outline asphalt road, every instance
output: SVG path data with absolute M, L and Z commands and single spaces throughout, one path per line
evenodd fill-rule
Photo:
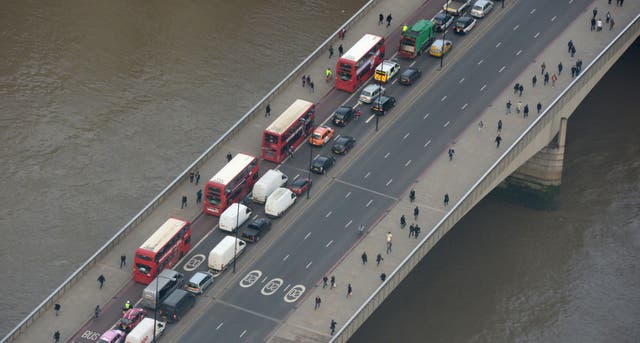
M 508 11 L 505 16 L 496 11 L 480 21 L 466 37 L 447 32 L 447 38 L 453 41 L 453 48 L 444 59 L 445 69 L 439 70 L 439 60 L 428 56 L 417 57 L 414 67 L 422 68 L 423 76 L 418 84 L 408 87 L 387 84 L 387 94 L 397 97 L 398 105 L 379 120 L 381 131 L 375 132 L 375 119 L 370 118 L 367 105 L 358 105 L 363 114 L 359 121 L 354 121 L 344 128 L 337 128 L 337 134 L 354 136 L 358 141 L 355 149 L 346 156 L 338 156 L 336 165 L 326 176 L 313 175 L 312 202 L 301 196 L 285 217 L 274 221 L 273 229 L 260 243 L 250 246 L 238 262 L 238 273 L 234 275 L 228 271 L 218 277 L 214 286 L 204 295 L 209 301 L 200 312 L 201 317 L 187 315 L 182 322 L 174 325 L 184 335 L 178 340 L 186 342 L 213 341 L 236 342 L 263 341 L 305 295 L 305 291 L 315 285 L 361 237 L 355 229 L 362 223 L 369 229 L 391 205 L 410 188 L 411 183 L 426 170 L 433 160 L 446 151 L 448 147 L 467 126 L 476 124 L 476 116 L 489 106 L 504 108 L 504 99 L 494 99 L 506 87 L 511 87 L 514 82 L 524 83 L 526 92 L 531 85 L 530 76 L 525 80 L 513 80 L 529 63 L 542 63 L 535 60 L 538 53 L 591 3 L 583 0 L 569 1 L 542 0 L 538 1 L 507 1 Z M 214 229 L 218 219 L 203 214 L 192 225 L 195 242 L 206 236 L 184 261 L 205 256 L 225 235 Z M 78 335 L 88 332 L 104 332 L 119 319 L 120 300 L 139 299 L 142 287 L 131 282 L 105 311 L 99 320 L 90 322 Z M 308 174 L 309 156 L 331 153 L 329 144 L 321 150 L 304 145 L 279 167 L 291 178 Z M 333 90 L 317 107 L 317 117 L 324 119 L 343 102 L 355 107 L 355 96 Z M 387 39 L 387 57 L 396 52 L 398 32 Z M 419 15 L 430 18 L 435 14 L 437 5 L 428 4 Z M 194 271 L 206 269 L 206 258 L 203 264 L 187 271 L 181 266 L 177 268 L 189 277 Z M 557 61 L 546 61 L 547 70 L 556 72 Z M 338 280 L 338 291 L 347 291 L 344 283 Z M 258 215 L 262 215 L 262 206 L 251 206 Z M 401 60 L 402 68 L 408 67 L 413 61 Z M 488 129 L 494 129 L 496 123 L 485 123 Z M 275 167 L 269 163 L 263 163 L 262 169 Z M 531 111 L 535 111 L 535 104 L 529 104 Z M 543 77 L 538 75 L 539 88 Z M 565 62 L 565 72 L 571 67 Z

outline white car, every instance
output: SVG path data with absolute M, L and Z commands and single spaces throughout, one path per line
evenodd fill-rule
M 488 14 L 493 8 L 494 4 L 492 1 L 486 0 L 478 0 L 474 4 L 470 13 L 472 17 L 478 18 L 482 18 Z
M 371 103 L 378 97 L 384 94 L 385 90 L 385 88 L 380 85 L 376 84 L 369 84 L 364 88 L 359 97 L 359 100 L 364 103 L 370 104 Z

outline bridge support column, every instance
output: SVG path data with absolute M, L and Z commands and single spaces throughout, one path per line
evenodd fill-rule
M 563 117 L 560 122 L 559 131 L 549 144 L 531 158 L 498 186 L 492 193 L 498 197 L 530 207 L 537 209 L 557 209 L 559 206 L 559 193 L 561 182 L 566 138 L 567 122 L 567 118 Z

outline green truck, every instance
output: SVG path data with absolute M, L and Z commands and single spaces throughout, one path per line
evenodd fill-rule
M 428 49 L 435 38 L 434 25 L 430 20 L 422 19 L 417 22 L 403 32 L 400 40 L 398 56 L 405 58 L 412 59 Z

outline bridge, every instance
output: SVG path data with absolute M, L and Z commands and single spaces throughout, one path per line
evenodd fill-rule
M 442 69 L 437 60 L 421 56 L 413 66 L 422 68 L 424 76 L 418 84 L 408 88 L 390 84 L 388 92 L 398 98 L 398 106 L 383 118 L 377 131 L 369 116 L 337 132 L 358 138 L 357 147 L 326 176 L 315 177 L 310 199 L 298 203 L 286 217 L 274 222 L 274 230 L 239 260 L 237 273 L 225 272 L 183 321 L 169 328 L 163 341 L 184 341 L 217 340 L 224 341 L 346 341 L 447 231 L 483 197 L 497 187 L 501 193 L 518 198 L 525 194 L 536 198 L 542 206 L 553 205 L 554 194 L 559 190 L 566 123 L 574 109 L 632 42 L 637 38 L 639 5 L 629 3 L 624 9 L 610 7 L 617 24 L 612 31 L 590 32 L 587 24 L 594 1 L 507 1 L 503 10 L 501 4 L 466 37 L 451 37 L 455 48 L 445 57 Z M 330 86 L 318 81 L 315 94 L 299 85 L 300 76 L 306 73 L 319 78 L 326 66 L 326 47 L 340 39 L 335 34 L 325 42 L 93 256 L 6 337 L 4 341 L 48 341 L 55 330 L 61 330 L 64 339 L 79 342 L 93 341 L 118 320 L 120 305 L 127 299 L 139 299 L 142 286 L 132 283 L 130 271 L 117 268 L 121 252 L 132 252 L 171 214 L 192 219 L 195 247 L 183 262 L 208 251 L 223 237 L 213 217 L 202 215 L 199 208 L 178 209 L 182 194 L 193 194 L 198 187 L 188 182 L 188 172 L 198 169 L 206 180 L 221 167 L 227 152 L 258 152 L 259 134 L 270 120 L 262 116 L 267 102 L 277 114 L 297 97 L 318 101 L 318 117 L 324 119 L 341 103 L 356 103 L 350 95 L 330 90 Z M 369 1 L 345 26 L 348 33 L 344 43 L 347 47 L 366 32 L 386 34 L 390 52 L 398 40 L 399 28 L 389 29 L 377 25 L 377 15 L 393 9 L 394 17 L 410 21 L 434 15 L 441 2 L 418 4 L 405 0 Z M 304 147 L 279 167 L 291 177 L 306 172 L 311 149 Z M 559 60 L 566 66 L 554 86 L 543 84 L 539 66 L 543 60 L 554 73 Z M 403 213 L 425 230 L 416 240 L 397 224 Z M 322 289 L 320 280 L 326 275 L 336 275 L 338 290 Z M 262 291 L 268 281 L 280 279 L 283 287 L 266 296 Z M 54 302 L 65 303 L 64 323 L 51 314 Z M 245 287 L 237 285 L 253 271 L 261 272 L 257 283 Z M 570 78 L 570 67 L 578 58 L 585 62 L 579 77 Z M 514 112 L 518 100 L 530 106 L 527 120 Z M 575 42 L 579 52 L 571 59 L 565 47 L 570 38 Z M 90 320 L 95 303 L 105 308 L 99 320 Z M 501 146 L 496 147 L 496 122 L 503 121 Z M 526 86 L 523 96 L 515 95 L 511 88 L 516 81 Z M 385 253 L 386 232 L 393 232 L 393 250 Z M 100 273 L 108 277 L 104 289 L 99 290 L 95 280 Z M 359 236 L 355 223 L 365 223 L 368 233 Z M 317 295 L 323 298 L 322 308 L 316 311 L 312 303 Z M 385 257 L 380 267 L 374 266 L 374 257 L 379 252 Z M 333 337 L 328 330 L 331 319 L 339 323 Z M 346 283 L 353 284 L 354 296 L 346 298 Z M 514 103 L 511 114 L 504 113 L 507 98 Z M 416 202 L 407 199 L 408 189 L 416 189 Z M 298 296 L 290 302 L 283 300 L 295 288 Z M 363 266 L 361 252 L 369 253 L 369 263 Z M 414 206 L 421 208 L 416 220 L 411 219 Z M 538 74 L 539 83 L 532 88 L 531 76 Z M 450 147 L 456 151 L 451 161 L 446 153 Z M 448 206 L 443 203 L 444 193 L 451 197 Z M 534 105 L 539 102 L 544 106 L 539 114 Z M 383 271 L 387 276 L 384 283 L 378 278 Z M 413 63 L 401 60 L 403 69 Z

